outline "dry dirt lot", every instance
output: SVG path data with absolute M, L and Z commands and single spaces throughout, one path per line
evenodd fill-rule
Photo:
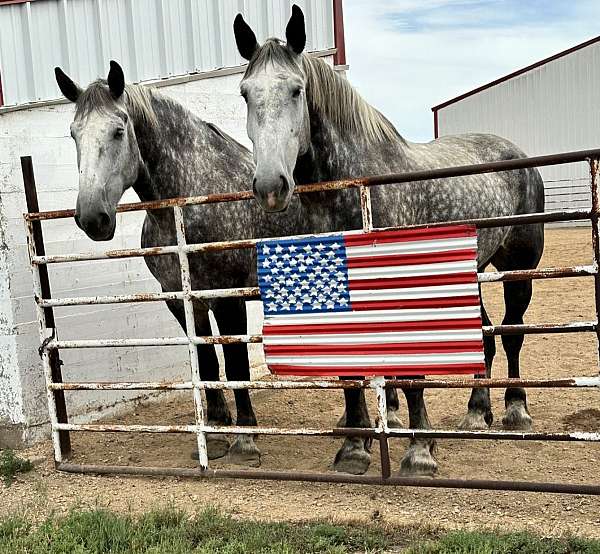
M 212 504 L 243 517 L 277 520 L 298 520 L 318 518 L 381 520 L 391 523 L 424 523 L 454 528 L 499 527 L 512 530 L 525 528 L 549 534 L 569 532 L 600 538 L 600 499 L 594 497 L 495 492 L 225 480 L 203 481 L 172 478 L 113 477 L 58 474 L 52 469 L 50 444 L 43 444 L 24 453 L 41 460 L 35 472 L 21 477 L 11 488 L 0 488 L 0 515 L 19 509 L 39 517 L 54 510 L 63 511 L 72 506 L 103 505 L 119 510 L 139 511 L 167 503 L 190 510 Z M 439 477 L 484 478 L 599 483 L 600 445 L 577 443 L 506 442 L 449 440 L 438 443 Z M 180 435 L 78 434 L 73 434 L 74 462 L 194 467 L 190 455 L 195 437 Z M 522 376 L 528 378 L 587 376 L 597 374 L 597 348 L 594 334 L 527 336 L 522 357 Z M 340 391 L 267 391 L 253 397 L 261 425 L 295 426 L 332 426 L 343 410 Z M 557 390 L 529 389 L 528 400 L 535 430 L 576 431 L 600 431 L 600 392 L 596 390 Z M 526 322 L 560 322 L 594 320 L 592 278 L 535 281 L 533 301 Z M 258 439 L 263 468 L 315 471 L 328 470 L 340 440 L 320 438 L 266 437 Z M 548 230 L 546 252 L 540 266 L 570 265 L 591 262 L 589 229 Z M 439 428 L 455 428 L 465 410 L 469 392 L 465 390 L 425 391 L 432 424 Z M 129 423 L 193 423 L 193 409 L 189 398 L 142 406 L 123 420 Z M 502 285 L 485 285 L 483 295 L 493 322 L 501 322 Z M 503 390 L 492 390 L 495 421 L 493 427 L 499 429 L 503 411 Z M 406 441 L 397 439 L 390 444 L 394 470 L 398 468 Z M 506 376 L 506 363 L 499 340 L 494 376 Z M 378 472 L 378 449 L 374 446 L 371 473 Z M 406 412 L 401 408 L 402 421 L 407 421 Z M 223 461 L 214 467 L 227 467 Z

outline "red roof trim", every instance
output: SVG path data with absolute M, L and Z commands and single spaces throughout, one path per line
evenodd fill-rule
M 336 50 L 334 57 L 334 65 L 346 65 L 345 37 L 342 0 L 333 0 L 334 33 L 334 42 Z
M 442 103 L 431 108 L 435 114 L 438 110 L 487 89 L 525 73 L 544 65 L 548 63 L 591 45 L 600 42 L 600 35 L 589 40 L 549 57 L 488 83 Z

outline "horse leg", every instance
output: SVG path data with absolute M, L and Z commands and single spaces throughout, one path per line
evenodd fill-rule
M 334 469 L 339 472 L 343 472 L 358 475 L 364 474 L 369 467 L 371 458 L 370 451 L 371 439 L 366 439 L 362 437 L 351 436 L 347 436 L 344 441 L 343 445 L 337 453 L 334 460 Z M 358 428 L 371 426 L 370 418 L 366 404 L 364 390 L 344 389 L 346 412 L 346 427 L 354 427 Z
M 502 420 L 503 425 L 506 429 L 517 430 L 529 430 L 532 426 L 532 420 L 527 407 L 526 392 L 524 388 L 518 387 L 510 387 L 505 390 L 505 414 Z M 531 281 L 504 282 L 504 294 L 506 309 L 503 324 L 522 324 L 524 314 L 530 302 L 532 294 L 532 286 Z M 508 364 L 508 378 L 518 378 L 520 374 L 520 353 L 524 340 L 524 334 L 519 335 L 502 335 L 502 341 Z
M 386 388 L 386 397 L 387 415 L 388 427 L 393 428 L 402 428 L 403 426 L 401 421 L 397 414 L 399 407 L 399 401 L 397 389 L 393 388 Z M 346 427 L 346 413 L 345 410 L 343 414 L 337 422 L 337 427 Z M 393 377 L 386 377 L 386 379 L 393 379 Z
M 223 390 L 206 390 L 207 414 L 208 425 L 230 425 L 232 420 Z M 219 370 L 218 361 L 214 346 L 210 345 L 198 345 L 197 350 L 201 376 L 203 380 L 215 381 L 219 380 Z M 225 456 L 229 449 L 229 444 L 224 435 L 207 435 L 207 453 L 209 459 L 216 459 Z M 196 332 L 200 335 L 211 335 L 210 324 L 208 316 L 208 310 L 195 310 Z M 179 300 L 167 301 L 168 307 L 178 321 L 185 332 L 186 326 L 183 302 Z M 192 453 L 192 458 L 198 459 L 198 453 L 196 449 Z
M 215 313 L 220 333 L 226 335 L 245 334 L 247 329 L 245 303 L 242 299 L 219 300 Z M 228 344 L 223 346 L 226 376 L 228 380 L 239 381 L 250 381 L 250 371 L 247 344 Z M 250 434 L 239 434 L 229 449 L 229 460 L 233 463 L 255 467 L 260 467 L 260 452 L 254 441 L 254 436 Z M 234 391 L 237 415 L 236 425 L 241 426 L 257 426 L 257 421 L 253 409 L 248 389 L 239 389 Z
M 544 242 L 544 229 L 542 224 L 537 226 L 514 227 L 508 240 L 492 261 L 493 265 L 501 271 L 536 268 L 543 252 Z M 503 324 L 522 324 L 524 315 L 529 305 L 532 295 L 532 281 L 507 281 L 503 283 L 504 288 L 505 314 Z M 527 430 L 532 427 L 532 419 L 528 411 L 525 390 L 520 387 L 510 387 L 505 392 L 505 414 L 502 421 L 505 428 Z M 519 335 L 502 335 L 502 342 L 507 357 L 509 378 L 518 378 L 520 374 L 520 353 L 524 339 L 524 334 Z
M 493 423 L 493 414 L 491 408 L 490 392 L 489 388 L 477 387 L 472 389 L 471 397 L 468 403 L 468 412 L 463 418 L 459 425 L 460 429 L 470 430 L 487 429 Z M 476 376 L 476 378 L 491 378 L 492 365 L 496 350 L 495 336 L 483 336 L 485 367 L 486 371 L 484 376 Z M 481 308 L 482 323 L 485 327 L 492 324 L 482 303 Z
M 437 463 L 433 455 L 435 448 L 435 439 L 430 439 L 414 438 L 410 440 L 409 446 L 401 461 L 400 472 L 404 475 L 426 475 L 433 476 L 437 471 Z M 424 393 L 423 389 L 402 389 L 407 401 L 409 416 L 409 425 L 410 429 L 429 429 L 430 425 L 424 400 Z M 420 377 L 409 377 L 412 379 Z

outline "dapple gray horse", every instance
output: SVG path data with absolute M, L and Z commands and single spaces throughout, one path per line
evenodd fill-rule
M 493 135 L 471 134 L 444 137 L 425 144 L 412 143 L 404 139 L 384 116 L 362 99 L 345 78 L 320 59 L 303 54 L 306 41 L 304 15 L 295 5 L 286 29 L 286 42 L 271 38 L 259 46 L 253 31 L 239 14 L 235 19 L 234 32 L 239 52 L 249 63 L 240 87 L 247 104 L 247 132 L 254 146 L 255 171 L 252 182 L 255 198 L 265 211 L 271 213 L 286 210 L 292 201 L 295 184 L 521 158 L 525 154 L 508 141 Z M 375 227 L 383 227 L 537 212 L 544 210 L 543 182 L 536 168 L 515 171 L 372 188 L 372 215 Z M 479 230 L 478 234 L 479 272 L 491 264 L 500 270 L 536 268 L 543 250 L 543 224 Z M 362 227 L 358 191 L 347 190 L 301 195 L 301 201 L 316 230 L 321 227 L 342 231 Z M 532 291 L 531 281 L 504 282 L 505 311 L 504 324 L 520 324 L 530 302 Z M 434 441 L 413 439 L 401 463 L 403 473 L 432 474 L 438 469 L 433 454 Z M 488 388 L 474 388 L 468 404 L 468 412 L 460 424 L 463 429 L 487 429 L 493 419 Z M 370 455 L 363 439 L 348 437 L 336 456 L 336 467 L 362 474 L 370 464 Z M 509 387 L 506 391 L 504 426 L 513 429 L 529 429 L 532 421 L 527 409 L 525 389 Z M 363 392 L 348 390 L 346 394 L 346 426 L 367 428 L 370 424 Z M 410 428 L 430 428 L 422 390 L 403 390 L 407 400 Z M 519 357 L 524 335 L 501 337 L 507 357 L 509 377 L 519 377 Z M 494 337 L 485 337 L 484 344 L 487 375 L 491 374 L 495 345 Z M 482 305 L 483 324 L 491 324 Z M 288 235 L 295 221 L 290 217 Z
M 65 97 L 77 104 L 71 132 L 76 144 L 79 170 L 79 189 L 75 219 L 78 226 L 94 241 L 110 240 L 115 235 L 116 207 L 125 190 L 132 187 L 142 201 L 243 190 L 255 170 L 250 152 L 212 124 L 204 122 L 178 103 L 150 89 L 134 85 L 126 85 L 122 68 L 112 61 L 108 79 L 95 81 L 84 91 L 57 67 L 56 74 L 58 84 Z M 196 243 L 239 239 L 260 236 L 278 236 L 294 227 L 287 215 L 265 214 L 253 202 L 225 203 L 184 208 L 185 228 L 188 241 Z M 196 290 L 256 285 L 256 263 L 252 250 L 230 250 L 190 255 L 191 286 Z M 221 334 L 246 334 L 245 301 L 236 298 L 193 302 L 198 335 L 211 335 L 208 308 L 213 309 Z M 143 247 L 175 245 L 176 237 L 172 209 L 148 211 L 142 230 L 141 243 Z M 208 435 L 208 453 L 210 458 L 219 458 L 228 452 L 232 461 L 256 466 L 260 460 L 260 455 L 251 435 L 240 435 L 230 447 L 225 437 Z M 180 270 L 176 255 L 145 257 L 146 264 L 165 292 L 181 290 Z M 231 344 L 223 346 L 228 380 L 250 380 L 249 364 L 246 344 Z M 222 391 L 207 392 L 207 418 L 210 424 L 231 425 L 231 416 Z M 219 380 L 218 360 L 213 346 L 199 345 L 198 352 L 202 379 Z M 236 390 L 237 425 L 256 425 L 256 419 L 247 390 Z M 167 301 L 168 307 L 185 331 L 185 319 L 182 300 Z M 304 218 L 296 217 L 299 228 Z

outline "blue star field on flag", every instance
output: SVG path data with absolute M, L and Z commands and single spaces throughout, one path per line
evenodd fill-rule
M 265 314 L 319 313 L 351 310 L 346 253 L 343 236 L 339 235 L 325 237 L 312 237 L 297 239 L 260 241 L 257 246 L 258 258 L 258 278 Z

